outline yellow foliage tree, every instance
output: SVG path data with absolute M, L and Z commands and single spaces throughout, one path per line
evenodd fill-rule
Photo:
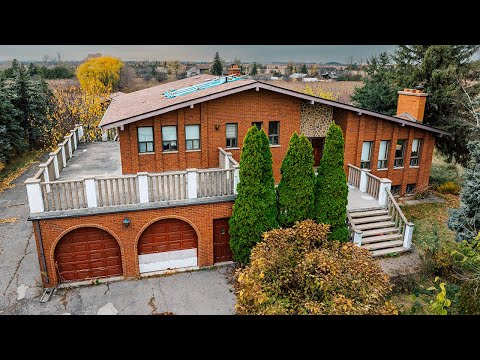
M 117 58 L 109 56 L 103 56 L 86 60 L 85 62 L 78 66 L 76 74 L 81 86 L 85 93 L 90 94 L 110 94 L 120 79 L 120 71 L 124 64 Z
M 304 91 L 305 94 L 313 96 L 319 97 L 330 100 L 334 100 L 334 101 L 338 100 L 338 94 L 335 94 L 331 91 L 326 91 L 324 90 L 319 86 L 314 89 L 310 86 L 306 84 Z

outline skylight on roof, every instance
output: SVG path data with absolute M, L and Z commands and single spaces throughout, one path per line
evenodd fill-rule
M 176 90 L 172 89 L 172 90 L 164 92 L 164 96 L 169 99 L 184 95 L 212 87 L 220 85 L 225 83 L 240 80 L 245 78 L 241 76 L 231 75 L 229 76 L 221 77 L 213 78 L 215 79 L 210 79 L 200 84 L 195 85 L 183 88 Z

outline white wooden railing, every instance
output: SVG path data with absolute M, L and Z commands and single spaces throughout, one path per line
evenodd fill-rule
M 348 170 L 349 168 L 348 177 L 348 183 L 353 186 L 357 188 L 359 188 L 360 184 L 361 173 L 361 169 L 351 164 L 348 164 Z
M 366 173 L 367 178 L 366 193 L 367 193 L 373 197 L 378 200 L 379 198 L 380 184 L 381 186 L 382 179 L 374 175 L 369 172 Z
M 160 173 L 138 173 L 134 175 L 127 175 L 111 177 L 89 177 L 82 179 L 59 181 L 43 181 L 31 178 L 27 182 L 27 190 L 31 213 L 72 210 L 90 208 L 119 206 L 158 202 L 214 197 L 229 196 L 236 194 L 235 173 L 239 170 L 234 168 L 226 169 L 188 169 L 184 171 Z
M 233 157 L 232 153 L 225 151 L 223 148 L 219 147 L 219 168 L 224 169 L 233 169 L 233 185 L 234 193 L 237 194 L 236 189 L 237 189 L 237 185 L 239 181 L 239 164 Z M 227 181 L 230 180 L 230 176 L 231 176 L 229 172 L 227 172 Z
M 410 249 L 411 247 L 414 224 L 408 221 L 402 211 L 391 192 L 390 189 L 386 189 L 387 199 L 387 205 L 386 205 L 388 213 L 391 216 L 392 220 L 395 224 L 394 226 L 398 228 L 403 236 L 403 247 Z

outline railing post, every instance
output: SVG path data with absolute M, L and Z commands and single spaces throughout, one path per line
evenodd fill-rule
M 196 167 L 191 169 L 187 169 L 187 178 L 188 194 L 188 198 L 191 199 L 197 198 L 197 171 Z
M 238 194 L 237 190 L 237 186 L 239 182 L 239 165 L 234 165 L 234 193 L 235 195 Z
M 77 143 L 76 130 L 71 130 L 70 132 L 72 133 L 72 137 L 70 138 L 73 138 L 73 150 L 74 152 L 77 148 Z
M 148 203 L 149 201 L 149 196 L 148 177 L 148 173 L 146 172 L 138 172 L 137 175 L 138 176 L 139 194 L 140 203 Z
M 103 131 L 102 134 L 102 141 L 104 142 L 108 141 L 108 135 L 107 131 Z
M 359 190 L 362 192 L 367 192 L 368 178 L 367 173 L 371 171 L 368 169 L 361 169 L 360 182 L 359 186 Z
M 85 189 L 87 201 L 87 206 L 88 208 L 92 208 L 97 207 L 97 198 L 96 194 L 95 177 L 86 177 L 84 182 L 85 184 Z
M 54 158 L 52 160 L 54 164 L 55 179 L 58 179 L 60 175 L 59 172 L 58 156 L 57 155 L 55 152 L 52 152 L 48 154 L 50 155 L 49 156 Z
M 410 249 L 412 244 L 412 237 L 414 228 L 414 224 L 412 223 L 407 223 L 403 226 L 405 226 L 403 241 L 403 247 L 407 249 Z
M 386 178 L 382 178 L 380 182 L 378 202 L 379 206 L 386 207 L 387 203 L 388 195 L 386 191 L 386 189 L 390 190 L 391 188 L 392 181 Z
M 69 136 L 67 136 L 63 137 L 67 140 L 68 151 L 69 155 L 69 159 L 71 159 L 72 155 L 72 148 L 71 141 Z
M 30 213 L 35 213 L 44 212 L 44 205 L 42 193 L 41 188 L 41 179 L 36 179 L 30 178 L 25 181 L 27 191 L 28 201 L 30 209 Z
M 44 182 L 47 183 L 46 188 L 47 193 L 50 193 L 51 191 L 50 185 L 48 183 L 50 182 L 49 175 L 48 166 L 44 163 L 39 165 L 39 168 L 43 168 L 43 170 Z
M 79 124 L 75 124 L 75 127 L 78 128 L 78 139 L 80 142 L 80 140 L 83 136 L 83 126 Z
M 65 149 L 65 144 L 61 145 L 60 144 L 61 149 L 63 165 L 63 167 L 64 169 L 67 165 Z
M 353 243 L 357 245 L 359 247 L 361 246 L 362 234 L 363 236 L 362 231 L 358 230 L 355 230 L 354 232 Z

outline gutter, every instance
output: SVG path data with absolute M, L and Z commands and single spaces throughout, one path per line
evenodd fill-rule
M 45 271 L 45 278 L 47 285 L 49 282 L 48 269 L 47 269 L 44 251 L 42 237 L 41 231 L 39 223 L 39 220 L 36 220 L 35 223 L 36 228 L 38 236 L 38 240 L 40 249 L 42 264 L 43 267 Z

